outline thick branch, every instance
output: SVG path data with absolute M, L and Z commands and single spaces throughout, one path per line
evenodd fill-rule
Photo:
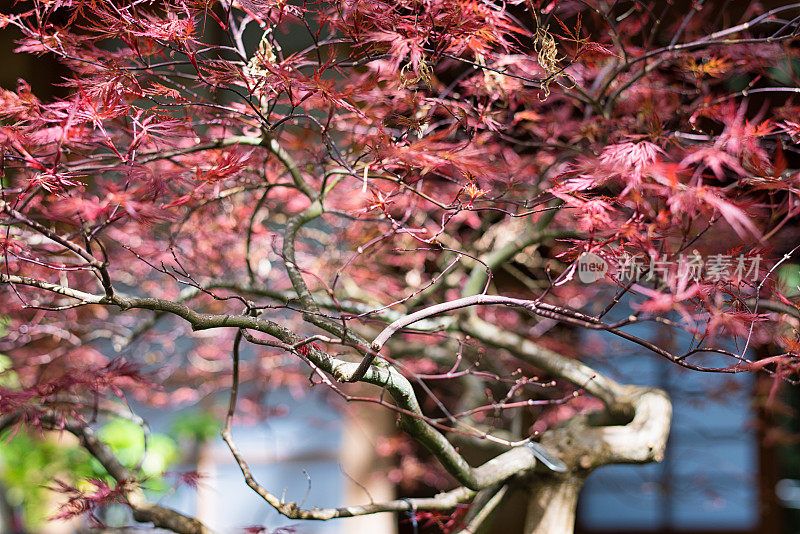
M 320 201 L 315 201 L 304 211 L 290 218 L 284 230 L 283 249 L 284 262 L 292 285 L 296 292 L 304 309 L 316 311 L 318 308 L 308 288 L 296 263 L 295 254 L 295 243 L 297 232 L 307 223 L 320 216 L 323 212 L 323 207 Z
M 672 408 L 668 396 L 662 390 L 635 386 L 626 386 L 630 391 L 633 416 L 631 420 L 623 425 L 610 424 L 603 420 L 602 414 L 585 414 L 573 417 L 561 426 L 543 435 L 542 442 L 550 450 L 560 451 L 560 458 L 569 466 L 570 470 L 590 470 L 603 465 L 623 463 L 645 463 L 662 460 L 664 455 L 671 422 Z
M 386 389 L 400 408 L 416 415 L 416 417 L 403 414 L 400 420 L 401 427 L 430 451 L 452 476 L 460 483 L 468 488 L 477 490 L 504 479 L 518 471 L 531 469 L 535 463 L 535 458 L 528 448 L 518 448 L 506 452 L 508 465 L 488 472 L 483 467 L 474 470 L 444 436 L 425 421 L 413 388 L 408 379 L 393 368 L 372 367 L 362 377 L 363 381 Z M 181 317 L 191 324 L 194 330 L 228 327 L 251 329 L 269 334 L 287 344 L 295 344 L 304 340 L 292 331 L 266 319 L 242 315 L 224 315 L 203 314 L 176 302 L 150 297 L 144 298 L 94 295 L 34 279 L 0 274 L 0 282 L 9 282 L 36 287 L 79 299 L 85 304 L 115 305 L 124 310 L 136 308 L 167 312 Z M 306 356 L 313 364 L 342 382 L 351 381 L 358 365 L 331 356 L 316 347 L 311 346 Z
M 303 226 L 321 215 L 324 210 L 321 200 L 317 200 L 302 212 L 290 218 L 284 231 L 283 250 L 284 264 L 293 287 L 299 298 L 303 312 L 303 319 L 320 328 L 339 337 L 349 343 L 353 343 L 363 346 L 367 346 L 368 342 L 356 334 L 348 330 L 342 325 L 318 314 L 319 307 L 308 287 L 296 262 L 295 251 L 295 242 L 297 233 Z

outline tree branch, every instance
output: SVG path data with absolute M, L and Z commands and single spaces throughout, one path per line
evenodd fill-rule
M 179 534 L 213 534 L 212 530 L 198 520 L 169 508 L 148 501 L 132 473 L 121 463 L 109 446 L 99 439 L 91 428 L 84 423 L 73 421 L 68 421 L 62 424 L 61 420 L 51 416 L 46 415 L 41 417 L 41 421 L 58 430 L 64 429 L 76 436 L 82 445 L 93 457 L 97 459 L 109 475 L 116 480 L 118 486 L 122 491 L 122 495 L 132 510 L 134 519 L 140 522 L 150 522 L 156 527 L 170 530 Z M 4 416 L 2 420 L 2 426 L 7 427 L 22 415 L 18 413 Z
M 506 464 L 489 468 L 490 462 L 476 469 L 472 468 L 445 437 L 425 421 L 413 388 L 409 381 L 395 369 L 372 367 L 361 377 L 363 381 L 386 389 L 399 407 L 418 416 L 401 415 L 400 424 L 401 428 L 426 447 L 458 482 L 471 489 L 480 489 L 521 471 L 532 469 L 535 464 L 535 458 L 530 450 L 524 447 L 517 447 L 498 457 L 505 458 Z M 271 321 L 252 316 L 223 314 L 203 314 L 176 302 L 150 297 L 143 298 L 95 295 L 28 278 L 0 274 L 0 281 L 29 285 L 80 299 L 85 304 L 115 305 L 123 309 L 144 309 L 167 312 L 183 318 L 196 330 L 227 327 L 250 329 L 269 334 L 287 344 L 295 344 L 304 340 L 292 331 Z M 359 365 L 330 356 L 315 346 L 310 346 L 307 355 L 308 359 L 321 369 L 341 382 L 353 381 L 353 376 Z

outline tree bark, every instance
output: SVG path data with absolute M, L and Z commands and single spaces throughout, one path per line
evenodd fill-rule
M 571 473 L 567 475 L 556 477 L 538 478 L 532 481 L 529 487 L 530 497 L 526 518 L 524 534 L 570 534 L 574 532 L 577 502 L 580 490 L 585 480 L 585 475 Z
M 529 500 L 524 534 L 570 534 L 574 532 L 577 503 L 581 488 L 587 476 L 595 469 L 604 465 L 626 463 L 645 463 L 662 461 L 670 426 L 672 408 L 667 396 L 662 390 L 633 386 L 626 386 L 628 401 L 633 408 L 633 418 L 625 424 L 615 424 L 611 421 L 602 421 L 608 414 L 581 414 L 544 433 L 541 442 L 550 452 L 558 451 L 560 459 L 568 466 L 569 471 L 563 475 L 545 474 L 540 471 L 531 475 L 528 488 Z

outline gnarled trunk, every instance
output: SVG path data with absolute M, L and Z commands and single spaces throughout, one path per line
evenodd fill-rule
M 574 530 L 577 503 L 579 494 L 585 480 L 585 476 L 572 473 L 564 476 L 540 478 L 533 480 L 529 486 L 530 496 L 526 518 L 524 534 L 571 534 Z
M 542 437 L 542 445 L 552 452 L 556 451 L 569 470 L 564 475 L 540 472 L 531 474 L 529 485 L 530 498 L 526 519 L 525 534 L 571 534 L 574 530 L 576 508 L 581 487 L 591 471 L 604 465 L 624 463 L 646 463 L 663 459 L 671 420 L 671 404 L 665 392 L 656 389 L 632 386 L 626 386 L 627 401 L 632 409 L 632 418 L 624 423 L 614 424 L 610 421 L 603 421 L 603 414 L 597 414 L 600 418 L 585 414 L 577 415 L 559 427 L 545 433 Z

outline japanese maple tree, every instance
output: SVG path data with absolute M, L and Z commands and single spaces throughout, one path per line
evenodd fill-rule
M 288 518 L 322 520 L 411 509 L 420 519 L 442 515 L 448 528 L 473 533 L 484 527 L 512 483 L 528 488 L 527 534 L 572 532 L 579 489 L 589 472 L 608 463 L 651 463 L 664 457 L 672 404 L 661 389 L 619 383 L 587 364 L 611 346 L 588 342 L 584 332 L 601 332 L 639 350 L 641 358 L 660 358 L 696 372 L 761 374 L 779 385 L 794 382 L 800 361 L 797 293 L 778 284 L 778 270 L 796 261 L 796 225 L 800 206 L 799 3 L 566 0 L 335 0 L 320 3 L 261 0 L 17 0 L 0 19 L 0 27 L 20 34 L 15 53 L 57 58 L 72 74 L 59 82 L 63 97 L 42 101 L 26 82 L 0 89 L 0 141 L 2 258 L 0 308 L 8 320 L 1 350 L 10 358 L 0 390 L 1 428 L 73 433 L 110 476 L 75 486 L 54 482 L 66 502 L 60 517 L 90 514 L 110 503 L 123 502 L 138 522 L 181 533 L 211 532 L 202 522 L 153 501 L 143 492 L 141 465 L 127 465 L 95 431 L 103 421 L 120 416 L 137 421 L 126 399 L 167 407 L 230 391 L 230 400 L 220 413 L 222 435 L 251 489 Z M 334 399 L 376 404 L 396 414 L 399 427 L 425 461 L 436 461 L 442 494 L 322 510 L 285 501 L 255 479 L 235 442 L 231 424 L 242 409 L 259 418 L 257 403 L 237 403 L 241 392 L 280 386 L 326 388 Z M 641 323 L 688 334 L 692 342 L 676 351 L 641 336 Z M 469 446 L 492 459 L 473 466 L 462 453 Z

